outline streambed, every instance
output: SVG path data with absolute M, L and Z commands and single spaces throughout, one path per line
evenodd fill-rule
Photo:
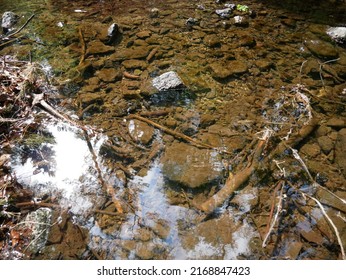
M 52 141 L 42 143 L 23 156 L 23 141 L 12 151 L 11 170 L 23 187 L 32 191 L 35 199 L 60 206 L 47 208 L 45 222 L 48 226 L 40 230 L 48 233 L 47 239 L 21 257 L 35 259 L 318 259 L 338 259 L 342 257 L 340 246 L 334 231 L 315 202 L 300 192 L 320 199 L 338 229 L 341 242 L 345 247 L 345 205 L 324 189 L 345 200 L 345 83 L 346 53 L 344 45 L 332 42 L 326 33 L 327 27 L 344 24 L 340 15 L 346 5 L 327 3 L 323 5 L 338 5 L 336 9 L 326 9 L 318 4 L 309 8 L 286 1 L 287 6 L 275 5 L 275 1 L 246 1 L 229 15 L 220 16 L 216 11 L 227 7 L 223 1 L 125 1 L 73 1 L 48 2 L 32 1 L 30 7 L 6 6 L 24 15 L 35 12 L 36 21 L 28 27 L 29 38 L 35 34 L 35 44 L 25 42 L 2 49 L 25 58 L 31 48 L 33 59 L 50 61 L 55 75 L 52 80 L 61 95 L 58 108 L 67 115 L 77 114 L 78 122 L 90 127 L 90 133 L 86 135 L 79 128 L 48 115 L 33 133 L 48 135 Z M 270 137 L 262 153 L 259 167 L 238 190 L 211 214 L 207 215 L 197 207 L 221 190 L 229 177 L 237 174 L 250 162 L 255 150 L 253 142 L 269 135 L 264 132 L 270 130 Z M 288 148 L 277 155 L 271 164 L 264 160 L 283 138 L 289 138 L 311 121 L 312 114 L 318 116 L 318 123 L 307 137 L 295 147 L 299 158 Z M 169 71 L 176 72 L 184 87 L 165 91 L 154 89 L 152 80 Z M 119 25 L 119 32 L 110 38 L 107 32 L 112 23 Z M 215 148 L 201 147 L 182 138 L 181 134 Z M 279 210 L 278 217 L 267 240 L 270 223 Z M 1 254 L 5 258 L 15 258 L 13 254 Z

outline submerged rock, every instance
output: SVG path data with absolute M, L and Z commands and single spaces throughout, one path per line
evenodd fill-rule
M 113 68 L 104 68 L 100 70 L 96 72 L 96 74 L 98 78 L 102 81 L 107 82 L 112 82 L 116 81 L 121 80 L 122 77 L 122 73 L 120 71 L 120 70 Z
M 328 28 L 326 32 L 332 39 L 338 43 L 346 43 L 346 27 L 330 27 L 332 28 Z
M 110 53 L 114 51 L 114 48 L 110 46 L 108 46 L 101 42 L 96 40 L 97 41 L 93 41 L 88 44 L 87 52 L 85 52 L 89 55 L 97 55 Z
M 6 12 L 4 12 L 2 16 L 2 21 L 1 26 L 3 30 L 4 33 L 6 34 L 9 30 L 11 28 L 16 24 L 19 18 L 19 16 L 14 13 L 10 11 Z
M 108 29 L 107 34 L 109 43 L 110 42 L 114 42 L 117 38 L 118 37 L 121 35 L 121 31 L 119 25 L 116 23 L 112 23 Z
M 224 9 L 220 9 L 215 11 L 217 15 L 218 15 L 222 18 L 229 18 L 231 16 L 232 12 L 233 9 L 231 8 L 226 8 Z
M 209 183 L 214 182 L 221 178 L 222 174 L 221 156 L 217 152 L 203 149 L 200 149 L 188 144 L 182 143 L 174 143 L 167 148 L 162 159 L 163 169 L 163 173 L 169 180 L 177 182 L 191 188 L 197 188 L 208 184 Z
M 333 45 L 329 43 L 318 39 L 313 39 L 315 40 L 305 40 L 305 45 L 310 51 L 310 52 L 318 57 L 322 58 L 331 59 L 336 58 L 338 57 L 338 53 L 334 46 Z
M 219 38 L 216 34 L 210 34 L 205 36 L 203 41 L 206 46 L 212 48 L 219 47 L 221 46 L 221 42 Z
M 240 75 L 245 73 L 248 71 L 248 67 L 245 63 L 241 61 L 235 60 L 236 61 L 231 61 L 227 64 L 217 62 L 210 65 L 210 69 L 212 70 L 212 77 L 217 80 L 223 80 L 233 77 L 231 76 Z
M 152 84 L 154 87 L 160 91 L 165 91 L 174 89 L 184 87 L 184 83 L 183 82 L 176 72 L 172 71 L 169 71 L 153 79 Z
M 128 130 L 131 137 L 135 142 L 140 143 L 146 145 L 151 141 L 154 135 L 154 128 L 143 122 L 138 120 L 131 120 L 129 121 Z

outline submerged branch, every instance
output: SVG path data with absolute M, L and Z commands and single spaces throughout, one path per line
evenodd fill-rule
M 17 34 L 23 30 L 29 23 L 33 18 L 35 15 L 36 14 L 32 14 L 29 18 L 24 24 L 24 25 L 19 28 L 18 30 L 13 33 L 7 35 L 8 39 L 9 38 Z
M 227 198 L 231 196 L 235 190 L 236 190 L 243 184 L 248 180 L 251 175 L 256 169 L 258 167 L 260 155 L 261 155 L 266 141 L 265 139 L 260 139 L 255 150 L 252 163 L 247 167 L 236 174 L 235 175 L 231 174 L 228 178 L 223 188 L 206 201 L 200 205 L 196 205 L 196 207 L 206 213 L 212 213 L 216 208 L 221 206 L 225 202 Z
M 133 114 L 129 115 L 128 118 L 132 119 L 136 119 L 145 122 L 150 125 L 161 130 L 162 131 L 171 135 L 175 137 L 186 141 L 189 142 L 199 148 L 203 148 L 210 149 L 218 150 L 221 153 L 230 154 L 230 153 L 226 151 L 222 151 L 218 148 L 201 142 L 186 135 L 170 129 L 155 122 L 141 116 Z

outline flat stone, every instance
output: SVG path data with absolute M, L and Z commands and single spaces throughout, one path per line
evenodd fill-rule
M 231 61 L 226 64 L 217 62 L 210 65 L 210 67 L 212 71 L 212 77 L 217 80 L 221 80 L 229 78 L 234 75 L 240 75 L 245 73 L 249 70 L 247 66 L 244 62 L 236 60 L 235 61 Z
M 267 70 L 274 66 L 273 62 L 269 60 L 261 59 L 256 61 L 255 60 L 255 65 L 262 71 Z
M 108 46 L 106 45 L 100 41 L 93 41 L 88 44 L 86 55 L 96 55 L 105 54 L 109 53 L 114 52 L 114 47 Z
M 98 78 L 102 81 L 107 82 L 112 82 L 117 81 L 122 79 L 122 73 L 118 70 L 114 68 L 103 68 L 96 73 Z
M 169 180 L 174 181 L 191 188 L 197 188 L 219 180 L 222 176 L 222 170 L 221 157 L 217 152 L 198 148 L 188 144 L 182 143 L 174 143 L 167 147 L 161 162 L 163 166 L 163 173 Z
M 232 74 L 232 72 L 227 68 L 226 67 L 223 63 L 216 62 L 209 65 L 209 69 L 210 68 L 212 72 L 211 74 L 214 79 L 218 80 L 222 80 L 227 78 L 231 76 Z
M 151 49 L 147 46 L 136 46 L 132 47 L 120 50 L 111 55 L 109 59 L 112 61 L 120 61 L 132 59 L 143 59 L 147 57 Z
M 178 88 L 184 86 L 183 82 L 176 72 L 172 71 L 169 71 L 153 79 L 152 84 L 154 87 L 160 91 L 164 91 Z
M 232 75 L 243 74 L 248 71 L 248 68 L 246 64 L 247 63 L 237 60 L 233 61 L 230 61 L 227 66 L 231 71 Z
M 151 32 L 146 30 L 145 31 L 141 31 L 136 34 L 137 37 L 141 39 L 145 39 L 151 36 Z
M 313 158 L 319 155 L 321 151 L 321 150 L 318 144 L 315 143 L 309 144 L 310 143 L 306 144 L 299 150 L 306 155 L 311 158 Z
M 315 39 L 311 40 L 305 40 L 305 46 L 309 49 L 311 53 L 321 58 L 331 59 L 336 58 L 338 57 L 338 53 L 334 46 L 331 44 L 327 42 L 318 39 Z
M 122 62 L 122 65 L 127 69 L 139 69 L 143 70 L 147 68 L 148 64 L 143 60 L 140 60 L 132 59 L 130 60 L 126 60 Z
M 95 104 L 103 104 L 103 96 L 99 94 L 95 93 L 83 93 L 78 96 L 78 101 L 81 103 L 82 107 L 82 108 L 86 108 L 88 105 Z

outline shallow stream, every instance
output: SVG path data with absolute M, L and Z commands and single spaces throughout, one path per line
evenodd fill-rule
M 53 107 L 73 121 L 68 122 L 36 109 L 41 122 L 12 148 L 11 171 L 22 186 L 32 191 L 37 203 L 47 207 L 33 207 L 29 212 L 43 214 L 47 227 L 32 230 L 30 249 L 20 258 L 41 259 L 341 259 L 346 241 L 345 205 L 339 198 L 346 200 L 346 113 L 346 42 L 335 42 L 326 33 L 329 27 L 346 26 L 346 4 L 342 1 L 232 1 L 158 1 L 53 1 L 49 0 L 21 1 L 1 1 L 0 12 L 11 10 L 20 15 L 19 26 L 35 13 L 34 18 L 25 29 L 26 36 L 0 50 L 2 55 L 12 54 L 21 60 L 32 60 L 53 68 L 47 75 L 56 93 L 46 93 Z M 241 186 L 209 214 L 199 207 L 224 187 L 228 180 L 253 164 L 257 142 L 266 141 L 255 169 Z M 173 88 L 155 88 L 155 78 L 172 71 L 181 84 Z M 316 118 L 317 122 L 309 133 L 270 158 L 280 142 L 295 137 Z M 319 206 L 309 196 L 320 200 L 339 232 L 333 230 Z M 48 233 L 45 239 L 35 237 L 35 231 Z M 16 258 L 14 254 L 1 253 L 2 258 Z M 109 28 L 114 22 L 118 28 L 111 35 Z

